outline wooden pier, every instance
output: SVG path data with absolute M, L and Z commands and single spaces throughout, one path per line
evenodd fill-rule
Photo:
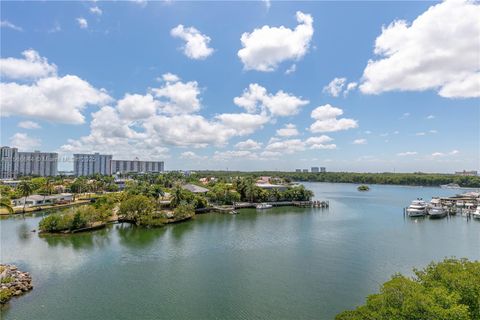
M 317 200 L 313 201 L 289 201 L 267 202 L 261 202 L 275 207 L 290 206 L 308 208 L 316 208 L 325 209 L 329 208 L 329 201 L 322 201 Z M 237 202 L 230 206 L 214 206 L 207 208 L 196 210 L 196 213 L 204 213 L 212 211 L 223 213 L 231 213 L 238 209 L 249 208 L 257 208 L 255 207 L 261 203 L 241 202 Z
M 318 208 L 329 208 L 329 201 L 322 201 L 316 200 L 314 201 L 288 201 L 266 202 L 262 202 L 269 205 L 270 205 L 274 207 L 287 206 L 305 207 Z M 237 202 L 233 204 L 233 209 L 250 208 L 254 208 L 260 203 L 241 202 Z

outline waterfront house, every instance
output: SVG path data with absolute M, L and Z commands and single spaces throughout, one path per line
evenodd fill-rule
M 63 194 L 51 195 L 47 196 L 41 195 L 33 195 L 26 197 L 20 197 L 22 198 L 12 200 L 14 206 L 23 206 L 24 204 L 28 207 L 33 206 L 37 206 L 50 205 L 58 203 L 68 203 L 73 201 L 73 195 L 70 193 L 61 193 Z
M 193 193 L 202 193 L 204 194 L 208 192 L 209 190 L 209 189 L 199 186 L 192 184 L 186 184 L 181 187 L 184 189 L 190 191 Z
M 261 188 L 264 189 L 270 190 L 273 189 L 277 189 L 281 191 L 285 190 L 289 187 L 288 186 L 279 184 L 263 183 L 256 183 L 256 186 Z
M 17 185 L 21 183 L 21 180 L 4 179 L 2 179 L 1 182 L 1 184 L 14 188 L 18 186 Z

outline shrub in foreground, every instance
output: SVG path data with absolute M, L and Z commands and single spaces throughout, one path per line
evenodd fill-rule
M 469 320 L 480 319 L 480 261 L 471 262 L 465 259 L 447 259 L 438 263 L 432 263 L 422 270 L 415 270 L 415 277 L 409 278 L 397 274 L 381 286 L 380 293 L 371 295 L 367 299 L 366 304 L 359 307 L 352 311 L 344 311 L 335 318 L 339 320 L 361 320 L 365 319 L 386 320 L 394 319 L 399 320 L 421 319 L 442 320 Z

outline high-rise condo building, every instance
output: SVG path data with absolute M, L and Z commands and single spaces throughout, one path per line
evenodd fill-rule
M 87 176 L 95 174 L 108 175 L 119 173 L 159 173 L 164 171 L 164 161 L 151 161 L 129 160 L 112 160 L 112 155 L 104 155 L 97 153 L 93 154 L 74 154 L 74 174 L 77 176 Z
M 104 155 L 97 153 L 92 154 L 74 154 L 74 172 L 75 176 L 87 176 L 95 174 L 110 175 L 112 171 L 111 168 L 112 155 Z
M 151 161 L 129 160 L 112 160 L 112 173 L 159 173 L 164 171 L 164 161 Z
M 13 148 L 5 146 L 0 148 L 0 178 L 5 179 L 14 179 L 20 176 L 53 176 L 57 175 L 58 169 L 58 153 L 49 153 L 37 151 L 31 152 L 19 152 L 17 148 Z

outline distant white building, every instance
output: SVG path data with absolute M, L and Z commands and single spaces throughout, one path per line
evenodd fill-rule
M 151 161 L 129 160 L 111 160 L 111 167 L 112 173 L 159 173 L 164 172 L 164 161 Z
M 463 171 L 457 172 L 455 172 L 455 175 L 468 176 L 477 176 L 478 174 L 478 172 L 473 170 L 472 171 L 468 171 L 464 170 Z
M 261 188 L 263 189 L 270 190 L 272 189 L 285 190 L 289 187 L 285 185 L 274 184 L 268 183 L 256 183 L 256 186 Z
M 199 186 L 192 184 L 186 184 L 182 186 L 182 188 L 189 191 L 193 193 L 203 193 L 203 194 L 208 192 L 209 190 L 209 189 Z
M 21 183 L 21 180 L 17 180 L 7 179 L 6 180 L 2 180 L 1 183 L 1 184 L 11 187 L 15 188 L 17 185 Z
M 311 167 L 311 172 L 314 173 L 318 173 L 319 171 L 319 167 Z
M 106 175 L 132 173 L 159 173 L 164 172 L 164 161 L 150 161 L 130 160 L 113 160 L 111 155 L 95 153 L 93 154 L 74 154 L 74 174 L 77 176 L 87 176 L 97 174 Z
M 95 174 L 108 175 L 112 174 L 111 167 L 112 155 L 105 155 L 97 153 L 92 154 L 74 154 L 74 176 L 87 176 Z
M 13 148 L 6 146 L 0 147 L 0 179 L 15 179 L 19 176 L 56 176 L 58 171 L 58 153 L 49 153 L 37 151 L 31 152 L 19 152 L 17 148 Z

